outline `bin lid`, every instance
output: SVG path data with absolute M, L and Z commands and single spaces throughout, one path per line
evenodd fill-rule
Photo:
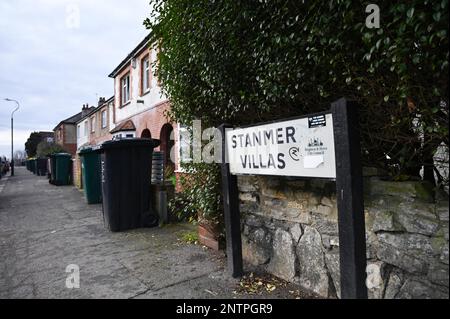
M 101 149 L 102 150 L 117 148 L 139 147 L 144 147 L 155 148 L 159 146 L 160 144 L 160 140 L 155 139 L 141 138 L 132 138 L 128 139 L 124 139 L 104 142 Z
M 56 157 L 72 157 L 72 155 L 67 153 L 57 153 L 53 155 Z
M 97 146 L 92 146 L 86 147 L 80 150 L 78 153 L 81 156 L 85 154 L 87 154 L 97 152 L 101 149 L 101 145 L 95 145 Z

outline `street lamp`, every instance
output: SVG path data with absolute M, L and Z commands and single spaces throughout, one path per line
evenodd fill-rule
M 14 151 L 13 140 L 13 118 L 14 114 L 20 107 L 20 106 L 19 102 L 13 99 L 6 98 L 5 101 L 11 102 L 15 102 L 17 105 L 17 106 L 13 111 L 11 114 L 11 176 L 14 176 L 14 159 L 13 155 Z

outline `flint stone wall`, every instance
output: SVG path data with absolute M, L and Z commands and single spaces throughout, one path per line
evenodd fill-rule
M 238 181 L 239 185 L 242 220 L 242 244 L 244 260 L 288 281 L 297 283 L 301 286 L 324 297 L 340 297 L 339 262 L 339 244 L 337 220 L 337 212 L 334 182 L 319 180 L 305 180 L 259 176 L 239 176 Z M 422 182 L 398 182 L 384 181 L 377 177 L 365 176 L 365 207 L 369 298 L 379 299 L 406 298 L 449 298 L 449 206 L 447 193 L 434 195 L 430 186 Z

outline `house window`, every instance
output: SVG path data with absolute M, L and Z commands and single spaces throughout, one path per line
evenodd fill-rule
M 121 104 L 123 105 L 130 101 L 130 74 L 128 74 L 121 78 Z
M 105 110 L 101 112 L 101 123 L 102 129 L 106 128 L 107 126 L 107 111 Z
M 149 91 L 150 87 L 150 60 L 149 56 L 146 56 L 142 61 L 142 94 L 143 94 Z
M 79 125 L 77 125 L 77 137 L 80 137 L 81 135 L 81 126 Z
M 84 136 L 87 136 L 88 134 L 88 123 L 86 120 L 84 123 Z
M 91 133 L 94 133 L 95 132 L 95 128 L 96 124 L 95 117 L 93 117 L 90 119 L 91 129 Z

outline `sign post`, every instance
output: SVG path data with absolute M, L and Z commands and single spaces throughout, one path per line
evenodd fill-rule
M 222 181 L 228 264 L 229 269 L 233 277 L 240 277 L 243 273 L 242 252 L 237 175 L 295 176 L 336 180 L 339 231 L 341 299 L 367 299 L 366 276 L 366 245 L 364 211 L 362 167 L 360 157 L 360 150 L 359 130 L 356 106 L 343 98 L 333 103 L 330 111 L 309 115 L 299 118 L 234 129 L 225 124 L 220 127 L 222 135 Z
M 366 274 L 366 247 L 362 168 L 360 157 L 361 150 L 360 146 L 359 127 L 356 105 L 341 98 L 332 104 L 331 110 L 334 120 L 334 134 L 336 138 L 336 181 L 340 254 L 341 299 L 367 299 Z
M 226 233 L 226 247 L 228 268 L 233 278 L 237 278 L 243 276 L 242 246 L 240 221 L 239 198 L 237 182 L 237 176 L 231 174 L 228 162 L 226 156 L 227 152 L 226 147 L 226 130 L 231 128 L 231 126 L 224 124 L 219 127 L 222 138 L 222 160 L 221 164 L 222 184 L 222 194 L 223 198 L 224 214 Z

